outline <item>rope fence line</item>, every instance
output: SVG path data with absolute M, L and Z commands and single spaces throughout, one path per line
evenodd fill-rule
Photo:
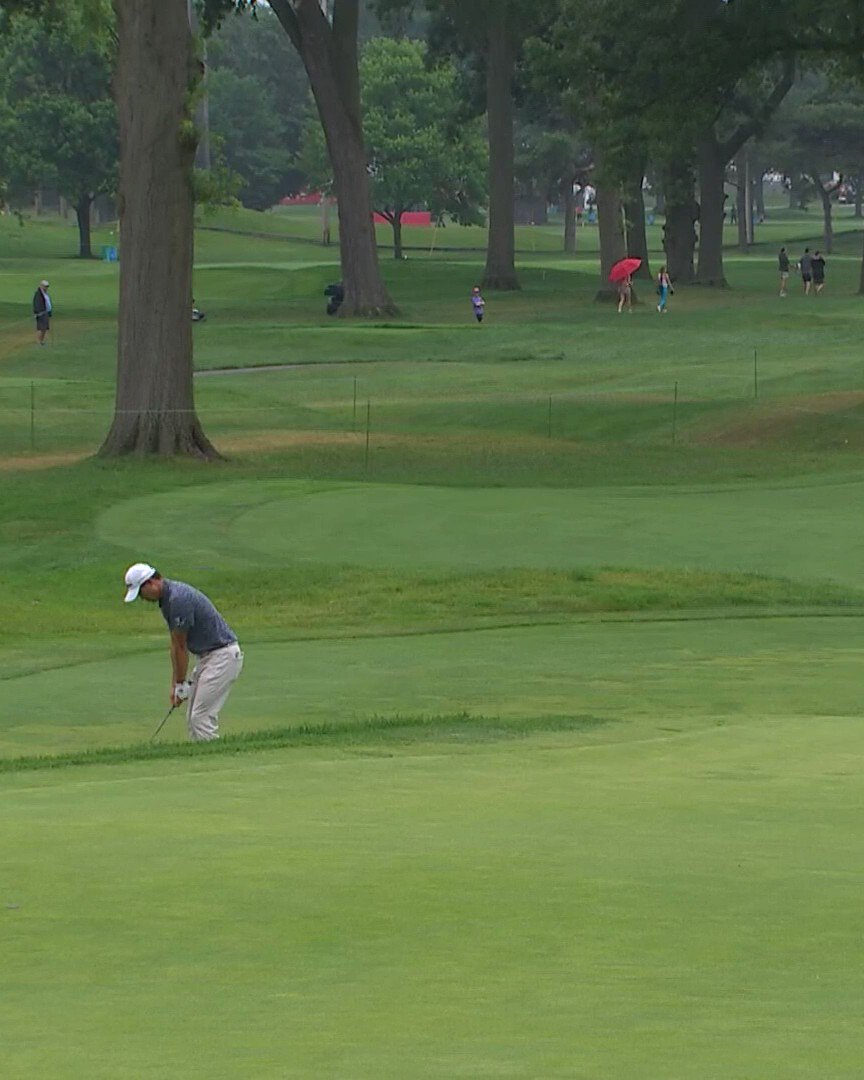
M 669 407 L 670 445 L 680 445 L 682 414 L 688 407 L 715 404 L 720 406 L 749 405 L 758 409 L 767 417 L 788 414 L 857 421 L 864 429 L 864 391 L 833 391 L 839 395 L 861 393 L 861 405 L 841 408 L 808 407 L 780 397 L 766 401 L 758 395 L 758 383 L 754 382 L 753 397 L 743 395 L 719 400 L 704 394 L 689 398 L 683 397 L 681 380 L 675 380 L 670 384 L 657 384 L 630 390 L 550 393 L 534 392 L 529 396 L 518 394 L 503 402 L 500 398 L 463 400 L 437 399 L 444 414 L 455 405 L 506 404 L 522 406 L 521 419 L 529 419 L 530 431 L 510 430 L 511 435 L 544 434 L 547 439 L 573 437 L 578 415 L 567 417 L 567 409 L 602 403 L 634 407 L 633 395 L 656 394 L 655 399 L 642 404 Z M 78 417 L 101 417 L 107 426 L 116 415 L 148 417 L 194 415 L 212 425 L 239 416 L 282 417 L 284 429 L 303 431 L 329 430 L 335 435 L 358 433 L 358 379 L 353 379 L 353 395 L 346 394 L 344 400 L 311 407 L 298 402 L 254 406 L 225 404 L 212 407 L 200 402 L 197 407 L 171 408 L 118 409 L 107 398 L 104 405 L 79 407 L 38 403 L 35 380 L 29 383 L 26 404 L 0 404 L 0 416 L 5 422 L 19 420 L 23 444 L 18 449 L 36 450 L 39 433 L 50 444 L 69 435 L 68 426 L 61 432 L 50 421 Z M 328 413 L 335 413 L 345 421 L 345 426 L 328 428 L 299 426 L 286 418 L 286 412 L 292 408 L 319 413 L 324 421 Z M 365 395 L 365 461 L 368 469 L 372 421 L 373 396 Z M 465 429 L 501 435 L 500 429 L 485 428 L 466 417 Z M 376 412 L 406 405 L 404 400 L 394 404 L 382 399 L 375 402 Z M 387 425 L 386 421 L 376 434 L 406 434 Z M 407 405 L 428 406 L 430 400 L 419 397 Z M 658 442 L 662 444 L 662 422 L 657 426 Z M 90 386 L 85 380 L 73 381 L 72 385 Z M 351 410 L 350 429 L 345 415 Z M 426 435 L 437 433 L 428 431 L 414 432 Z

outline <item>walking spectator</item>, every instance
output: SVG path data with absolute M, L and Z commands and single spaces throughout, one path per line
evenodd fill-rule
M 669 294 L 674 292 L 671 285 L 671 280 L 669 276 L 665 265 L 662 265 L 657 276 L 657 291 L 659 298 L 657 309 L 659 313 L 663 314 L 667 312 L 667 302 Z
M 485 312 L 485 301 L 482 296 L 479 287 L 473 287 L 471 300 L 474 315 L 478 323 L 482 323 Z
M 813 283 L 816 295 L 820 295 L 824 288 L 826 263 L 824 258 L 817 249 L 811 262 Z
M 810 253 L 809 248 L 805 248 L 798 265 L 800 270 L 805 295 L 809 295 L 811 291 L 812 279 L 812 269 L 813 257 Z
M 622 313 L 623 308 L 626 302 L 628 312 L 632 313 L 632 277 L 629 275 L 618 283 L 618 294 L 619 298 L 618 305 L 618 314 Z
M 49 284 L 48 280 L 41 280 L 33 298 L 33 311 L 36 322 L 37 344 L 44 347 L 46 335 L 49 331 L 53 305 L 48 292 Z
M 785 246 L 779 250 L 778 260 L 780 281 L 780 297 L 787 297 L 787 286 L 790 270 L 790 260 Z

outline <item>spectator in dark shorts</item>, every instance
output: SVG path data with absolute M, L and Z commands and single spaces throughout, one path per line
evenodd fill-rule
M 46 336 L 50 328 L 50 322 L 52 311 L 52 303 L 48 293 L 49 285 L 48 280 L 41 280 L 33 298 L 33 311 L 36 322 L 37 342 L 38 346 L 44 346 Z
M 780 278 L 780 297 L 787 297 L 787 286 L 790 269 L 790 260 L 785 246 L 780 249 L 778 257 L 779 272 Z
M 811 263 L 813 284 L 815 287 L 816 296 L 820 294 L 824 288 L 825 280 L 825 271 L 826 263 L 820 252 L 817 250 L 814 255 Z
M 809 295 L 811 291 L 812 277 L 812 266 L 813 258 L 809 251 L 809 248 L 805 248 L 802 256 L 798 263 L 801 274 L 805 295 Z

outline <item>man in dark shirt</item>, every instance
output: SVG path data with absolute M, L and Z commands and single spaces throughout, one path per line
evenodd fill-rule
M 813 285 L 815 286 L 815 291 L 816 295 L 820 295 L 824 288 L 825 280 L 825 269 L 826 263 L 824 258 L 818 250 L 814 254 L 811 265 Z
M 787 286 L 790 269 L 790 260 L 785 246 L 780 249 L 778 258 L 780 281 L 780 297 L 787 297 Z
M 812 275 L 812 264 L 813 258 L 809 251 L 809 248 L 805 248 L 799 264 L 805 295 L 809 295 L 811 291 Z
M 183 685 L 186 679 L 190 652 L 198 658 L 193 672 L 187 708 L 187 722 L 189 738 L 194 741 L 207 741 L 218 738 L 219 714 L 243 665 L 243 655 L 233 631 L 208 598 L 198 590 L 184 583 L 163 578 L 155 568 L 145 563 L 136 563 L 127 570 L 125 577 L 125 602 L 132 602 L 140 596 L 149 601 L 158 603 L 169 629 L 172 676 L 170 702 L 175 708 L 183 699 Z

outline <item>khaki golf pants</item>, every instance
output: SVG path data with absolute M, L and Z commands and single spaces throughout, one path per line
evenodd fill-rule
M 238 644 L 234 643 L 200 657 L 192 674 L 192 689 L 187 708 L 187 725 L 189 738 L 193 741 L 209 741 L 219 738 L 218 727 L 219 714 L 226 701 L 232 685 L 242 670 L 243 654 Z

